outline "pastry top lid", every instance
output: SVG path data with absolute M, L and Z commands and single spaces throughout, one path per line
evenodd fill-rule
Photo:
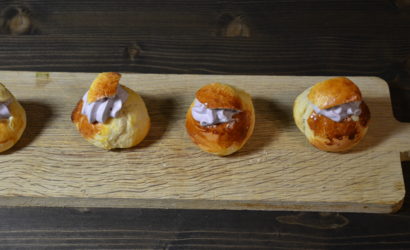
M 7 88 L 1 83 L 0 84 L 0 102 L 6 102 L 12 98 L 13 96 Z
M 214 109 L 225 109 L 242 110 L 242 102 L 240 95 L 246 94 L 247 95 L 244 91 L 237 89 L 232 86 L 225 84 L 217 83 L 213 83 L 204 86 L 196 92 L 196 99 L 203 104 L 205 104 L 207 108 Z
M 121 74 L 114 72 L 103 72 L 105 73 L 100 73 L 96 78 L 91 85 L 88 93 L 87 102 L 90 103 L 94 102 L 100 99 L 106 98 L 110 98 L 114 97 L 117 93 L 117 90 L 120 78 L 121 78 Z
M 327 109 L 336 106 L 351 102 L 357 101 L 361 101 L 362 99 L 361 93 L 359 89 L 352 81 L 347 78 L 343 77 L 339 77 L 335 78 L 332 78 L 318 83 L 313 86 L 308 94 L 308 98 L 310 102 L 316 106 L 321 109 Z

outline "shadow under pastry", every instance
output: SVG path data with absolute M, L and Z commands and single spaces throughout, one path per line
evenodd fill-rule
M 174 116 L 176 105 L 176 101 L 174 98 L 145 95 L 140 94 L 147 108 L 150 119 L 151 124 L 150 129 L 146 137 L 137 145 L 133 147 L 124 149 L 114 149 L 110 151 L 116 152 L 133 150 L 137 148 L 141 148 L 148 147 L 154 144 L 160 140 L 166 132 L 168 128 L 170 123 L 177 119 Z
M 256 97 L 252 99 L 255 111 L 255 124 L 254 131 L 248 142 L 244 146 L 242 149 L 232 155 L 232 156 L 245 155 L 251 154 L 263 150 L 267 146 L 272 143 L 274 143 L 275 134 L 282 130 L 287 128 L 292 125 L 293 120 L 291 107 L 286 107 L 285 105 L 277 103 L 270 99 Z
M 35 138 L 41 134 L 43 130 L 51 120 L 53 116 L 53 112 L 51 106 L 47 105 L 47 104 L 34 101 L 19 100 L 20 103 L 25 110 L 27 119 L 26 126 L 25 130 L 19 140 L 13 147 L 6 151 L 1 154 L 10 154 L 15 152 L 25 147 L 30 145 L 35 139 Z
M 365 98 L 364 100 L 369 107 L 370 113 L 370 120 L 368 125 L 368 129 L 367 133 L 361 141 L 354 147 L 345 153 L 354 152 L 358 152 L 363 151 L 378 145 L 396 133 L 402 128 L 404 128 L 404 124 L 402 124 L 395 119 L 392 114 L 392 110 L 390 102 L 390 99 L 386 97 L 387 98 Z

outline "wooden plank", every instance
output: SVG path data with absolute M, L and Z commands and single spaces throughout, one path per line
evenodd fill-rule
M 278 248 L 290 249 L 307 248 L 329 248 L 336 249 L 357 248 L 364 249 L 409 248 L 410 204 L 408 195 L 401 210 L 396 214 L 332 213 L 273 211 L 198 210 L 100 208 L 65 208 L 25 207 L 0 208 L 0 243 L 3 247 L 14 248 L 39 248 L 44 246 L 64 249 L 97 247 L 101 248 L 166 249 L 175 249 L 246 248 L 271 249 L 273 244 Z M 410 161 L 402 162 L 404 181 L 410 180 Z M 410 185 L 406 182 L 407 194 Z
M 97 37 L 85 35 L 48 35 L 44 36 L 8 36 L 0 38 L 0 69 L 23 69 L 28 68 L 39 71 L 43 69 L 58 71 L 64 70 L 73 71 L 106 71 L 114 69 L 131 72 L 164 73 L 209 73 L 220 74 L 234 72 L 242 72 L 249 74 L 261 74 L 267 72 L 275 72 L 282 74 L 312 75 L 316 73 L 342 75 L 345 71 L 354 74 L 381 75 L 391 64 L 380 51 L 384 51 L 396 61 L 404 61 L 403 55 L 410 51 L 408 44 L 408 39 L 398 39 L 392 42 L 384 38 L 371 38 L 375 41 L 373 45 L 368 43 L 369 38 L 339 36 L 335 37 L 316 36 L 312 35 L 305 36 L 302 43 L 299 38 L 288 36 L 284 37 L 279 35 L 268 39 L 260 39 L 256 41 L 230 38 L 213 38 L 209 40 L 205 37 L 180 36 L 175 38 L 167 36 L 140 35 L 137 40 L 134 36 L 114 38 Z M 141 48 L 138 55 L 132 61 L 127 53 L 128 49 L 134 42 Z M 313 55 L 321 55 L 327 53 L 326 58 L 321 58 Z
M 113 69 L 123 72 L 172 73 L 215 73 L 219 74 L 243 72 L 247 74 L 316 75 L 385 75 L 388 70 L 394 73 L 399 69 L 390 70 L 391 65 L 407 61 L 410 54 L 409 40 L 410 16 L 389 0 L 365 1 L 328 1 L 324 0 L 314 1 L 189 1 L 75 1 L 51 0 L 35 1 L 29 0 L 24 2 L 6 1 L 0 7 L 3 12 L 9 8 L 21 7 L 27 9 L 33 25 L 31 30 L 21 35 L 10 35 L 6 24 L 0 32 L 1 69 L 20 69 L 56 71 L 107 71 Z M 224 32 L 235 18 L 250 30 L 248 36 L 234 35 L 228 38 Z M 127 53 L 128 47 L 138 43 L 141 51 L 138 56 L 131 58 Z
M 36 77 L 36 72 L 11 72 L 5 71 L 0 73 L 1 81 L 9 87 L 22 103 L 28 114 L 28 128 L 22 139 L 13 150 L 1 156 L 0 205 L 33 206 L 143 207 L 229 209 L 294 210 L 392 212 L 399 208 L 404 195 L 404 186 L 400 163 L 400 152 L 410 150 L 408 139 L 410 125 L 395 121 L 392 115 L 387 85 L 383 80 L 372 77 L 351 77 L 360 87 L 373 114 L 368 136 L 349 154 L 335 154 L 322 152 L 309 145 L 293 123 L 291 116 L 293 100 L 302 90 L 325 77 L 181 75 L 124 74 L 122 83 L 139 92 L 146 102 L 152 121 L 152 128 L 147 138 L 136 148 L 126 150 L 106 151 L 93 146 L 81 138 L 70 121 L 70 112 L 96 75 L 88 73 L 50 73 L 48 78 Z M 200 86 L 215 81 L 230 83 L 247 90 L 253 97 L 257 115 L 256 128 L 253 136 L 244 148 L 233 156 L 223 158 L 210 155 L 199 150 L 187 137 L 184 127 L 185 112 L 192 101 L 195 92 Z
M 3 221 L 0 225 L 0 243 L 3 248 L 20 249 L 24 248 L 35 249 L 43 248 L 64 249 L 88 249 L 92 248 L 115 249 L 269 249 L 273 247 L 281 249 L 315 249 L 319 248 L 330 249 L 408 249 L 410 245 L 408 240 L 410 220 L 408 214 L 321 213 L 270 211 L 178 210 L 168 209 L 164 210 L 152 209 L 114 209 L 96 208 L 86 209 L 64 208 L 37 208 L 19 207 L 17 208 L 0 208 L 0 217 Z

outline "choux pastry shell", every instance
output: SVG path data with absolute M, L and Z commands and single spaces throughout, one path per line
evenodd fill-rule
M 218 83 L 213 83 L 203 87 L 196 92 L 196 98 L 188 110 L 186 116 L 186 129 L 192 141 L 198 145 L 203 150 L 210 153 L 222 156 L 231 154 L 241 149 L 253 133 L 255 122 L 255 114 L 251 96 L 244 91 L 229 85 Z M 198 121 L 194 119 L 192 111 L 198 101 L 207 109 L 214 110 L 229 110 L 234 111 L 232 118 L 229 122 L 223 122 L 212 125 L 204 126 Z
M 109 72 L 99 74 L 92 84 L 88 92 L 86 100 L 88 104 L 95 102 L 107 100 L 110 98 L 115 98 L 120 87 L 128 95 L 125 101 L 115 117 L 110 117 L 104 122 L 89 121 L 88 117 L 82 113 L 84 102 L 84 98 L 78 102 L 71 115 L 71 119 L 82 136 L 88 141 L 98 147 L 106 149 L 123 148 L 127 148 L 132 147 L 140 143 L 148 133 L 150 126 L 150 119 L 144 102 L 140 95 L 125 86 L 119 84 L 121 74 L 113 72 Z
M 338 77 L 319 82 L 312 87 L 307 89 L 297 97 L 294 103 L 293 114 L 295 122 L 300 131 L 304 133 L 310 143 L 319 149 L 331 152 L 339 152 L 349 150 L 363 139 L 367 131 L 370 118 L 370 112 L 368 107 L 362 99 L 361 91 L 352 81 L 344 77 Z M 343 115 L 347 117 L 341 117 L 339 122 L 317 112 L 336 110 L 349 110 L 353 112 L 351 107 L 347 107 L 342 105 L 351 105 L 356 104 L 360 114 Z

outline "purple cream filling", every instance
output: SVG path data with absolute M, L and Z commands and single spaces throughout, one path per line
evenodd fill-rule
M 358 101 L 354 102 L 351 102 L 347 103 L 327 109 L 320 109 L 316 106 L 312 104 L 311 104 L 315 112 L 322 115 L 327 117 L 332 120 L 336 122 L 340 122 L 346 118 L 351 115 L 356 116 L 360 116 L 361 112 L 360 106 L 361 102 L 362 101 Z
M 104 123 L 109 117 L 116 118 L 123 105 L 128 97 L 128 93 L 119 85 L 117 89 L 117 93 L 114 97 L 110 98 L 103 98 L 91 103 L 87 103 L 88 90 L 82 98 L 83 102 L 83 106 L 81 112 L 83 115 L 87 116 L 89 123 L 95 123 L 93 122 Z
M 199 122 L 201 126 L 206 126 L 215 125 L 217 124 L 229 122 L 233 120 L 232 116 L 240 112 L 239 110 L 227 109 L 213 109 L 207 108 L 205 104 L 203 104 L 196 99 L 195 98 L 194 105 L 192 108 L 192 115 L 195 120 Z
M 1 102 L 0 105 L 0 119 L 8 119 L 11 115 L 8 105 L 12 102 L 12 99 L 9 99 L 9 100 L 5 102 Z

